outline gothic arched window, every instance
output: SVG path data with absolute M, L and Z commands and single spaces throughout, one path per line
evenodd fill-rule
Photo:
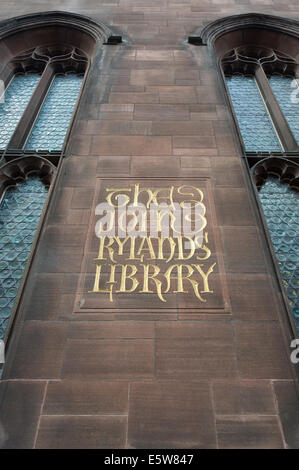
M 263 219 L 272 243 L 270 247 L 282 288 L 282 293 L 291 312 L 290 321 L 294 332 L 294 326 L 299 333 L 299 182 L 299 97 L 298 73 L 299 23 L 270 15 L 246 14 L 217 20 L 204 28 L 200 38 L 193 38 L 191 42 L 201 44 L 205 43 L 213 46 L 237 128 L 244 157 L 258 190 L 258 197 Z
M 83 79 L 88 63 L 88 58 L 84 52 L 75 47 L 67 47 L 57 44 L 44 48 L 39 46 L 33 49 L 24 52 L 20 55 L 15 57 L 9 65 L 14 66 L 15 72 L 5 91 L 0 108 L 0 117 L 2 125 L 0 129 L 0 147 L 9 151 L 20 149 L 35 151 L 41 151 L 62 150 L 65 138 L 79 94 Z
M 35 247 L 41 216 L 45 210 L 48 190 L 59 168 L 60 159 L 64 156 L 71 126 L 87 75 L 88 70 L 95 66 L 94 59 L 100 57 L 101 51 L 99 45 L 119 42 L 120 38 L 112 36 L 110 30 L 104 25 L 79 15 L 61 12 L 46 12 L 11 19 L 0 23 L 0 82 L 3 93 L 0 102 L 0 339 L 7 339 L 9 327 L 13 321 L 25 274 L 28 270 L 28 262 Z
M 19 173 L 15 180 L 9 173 L 12 169 L 8 163 L 1 171 L 7 173 L 7 188 L 2 194 L 0 205 L 0 338 L 3 338 L 7 329 L 21 282 L 26 268 L 27 263 L 39 224 L 41 216 L 47 196 L 49 185 L 55 172 L 55 167 L 45 160 L 39 159 L 32 163 L 27 158 L 16 161 Z
M 221 63 L 229 93 L 246 152 L 276 152 L 298 151 L 299 135 L 298 95 L 299 90 L 296 78 L 297 64 L 295 60 L 276 50 L 251 46 L 246 47 L 242 46 L 235 48 L 224 56 Z
M 283 284 L 285 288 L 285 294 L 294 318 L 295 324 L 299 332 L 299 165 L 286 159 L 270 157 L 260 161 L 252 167 L 252 173 L 257 187 L 259 191 L 259 198 L 272 243 L 273 251 L 277 261 Z

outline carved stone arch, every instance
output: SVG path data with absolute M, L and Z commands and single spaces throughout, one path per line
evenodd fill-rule
M 258 189 L 261 188 L 269 176 L 272 175 L 277 177 L 282 181 L 280 182 L 286 183 L 293 189 L 299 190 L 299 164 L 293 161 L 291 161 L 285 158 L 277 157 L 268 157 L 261 160 L 254 165 L 251 169 L 252 174 L 256 185 Z
M 50 162 L 39 155 L 31 155 L 15 159 L 7 163 L 0 168 L 0 200 L 5 189 L 10 186 L 15 186 L 18 182 L 18 181 L 26 179 L 26 176 L 33 173 L 36 174 L 45 185 L 49 187 L 56 174 L 57 168 Z
M 7 84 L 13 74 L 27 70 L 42 72 L 45 66 L 49 61 L 59 63 L 68 63 L 74 66 L 82 65 L 92 60 L 99 44 L 112 42 L 116 38 L 121 42 L 120 36 L 115 36 L 110 28 L 101 22 L 97 22 L 85 16 L 68 12 L 58 11 L 52 11 L 25 15 L 5 20 L 0 22 L 0 45 L 1 63 L 0 76 Z
M 230 50 L 243 45 L 253 44 L 259 47 L 279 50 L 283 54 L 293 57 L 295 60 L 298 53 L 299 23 L 298 21 L 286 18 L 270 15 L 254 13 L 235 15 L 222 18 L 208 24 L 202 30 L 198 29 L 195 34 L 200 36 L 202 43 L 213 47 L 218 58 L 223 56 Z
M 298 47 L 299 43 L 299 21 L 293 20 L 286 18 L 269 15 L 254 13 L 229 16 L 210 23 L 201 30 L 198 29 L 195 34 L 199 35 L 202 43 L 212 47 L 217 58 L 217 62 L 224 61 L 226 69 L 231 64 L 232 69 L 244 73 L 244 63 L 247 63 L 249 73 L 254 73 L 257 64 L 261 64 L 267 74 L 278 73 L 293 76 L 298 73 L 299 63 Z

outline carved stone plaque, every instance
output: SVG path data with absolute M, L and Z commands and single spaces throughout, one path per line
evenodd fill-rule
M 77 312 L 110 312 L 119 309 L 128 311 L 188 311 L 194 313 L 228 313 L 223 262 L 219 248 L 219 236 L 213 201 L 208 178 L 184 178 L 164 179 L 131 178 L 103 179 L 98 180 L 90 221 L 75 310 Z

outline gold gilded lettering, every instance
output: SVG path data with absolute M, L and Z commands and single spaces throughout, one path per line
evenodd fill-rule
M 173 210 L 169 210 L 169 208 L 164 208 L 166 209 L 157 210 L 156 213 L 157 218 L 156 219 L 157 233 L 163 232 L 162 233 L 168 236 L 169 232 L 169 227 L 171 227 L 175 233 L 177 231 L 175 228 L 176 217 L 175 216 L 172 211 Z M 163 219 L 167 216 L 166 223 L 163 228 Z
M 134 195 L 133 204 L 134 206 L 138 206 L 139 202 L 139 197 L 141 193 L 146 192 L 148 196 L 148 199 L 146 203 L 146 207 L 149 208 L 151 203 L 158 204 L 160 200 L 165 200 L 169 201 L 170 205 L 173 206 L 173 197 L 174 185 L 169 188 L 158 188 L 154 190 L 147 188 L 140 189 L 140 184 L 138 183 L 134 185 Z M 168 194 L 164 196 L 159 194 L 164 191 Z
M 204 260 L 208 259 L 211 255 L 211 251 L 210 250 L 206 245 L 202 244 L 201 245 L 202 239 L 201 237 L 195 237 L 195 245 L 199 248 L 205 252 L 206 253 L 202 256 L 199 255 L 195 258 L 199 260 Z M 206 232 L 203 237 L 203 238 L 207 243 L 208 241 L 208 233 Z
M 201 293 L 210 293 L 214 292 L 209 289 L 208 279 L 209 275 L 213 272 L 214 267 L 216 264 L 217 263 L 212 264 L 206 273 L 200 268 L 204 265 L 202 264 L 198 265 L 194 264 L 191 265 L 194 266 L 202 277 L 204 285 L 204 290 L 201 291 Z
M 121 265 L 122 270 L 121 275 L 120 289 L 115 292 L 121 293 L 119 292 L 125 293 L 129 293 L 134 291 L 139 284 L 139 281 L 134 277 L 137 271 L 137 267 L 135 265 L 129 264 L 125 264 L 127 265 Z M 128 279 L 132 281 L 132 287 L 128 289 L 126 289 L 126 280 Z M 131 268 L 131 273 L 127 274 L 127 268 Z
M 127 231 L 129 234 L 133 232 L 138 235 L 142 236 L 142 234 L 146 234 L 147 224 L 147 214 L 146 210 L 143 210 L 143 208 L 137 208 L 139 207 L 134 208 L 133 206 L 129 206 L 127 213 L 132 216 L 132 218 L 129 222 L 127 226 Z M 135 214 L 137 210 L 138 214 Z M 138 227 L 138 230 L 135 228 Z
M 174 186 L 169 187 L 171 188 L 157 188 L 157 189 L 153 191 L 153 200 L 156 205 L 160 204 L 161 200 L 164 200 L 169 201 L 169 205 L 172 207 L 174 207 L 173 195 L 174 187 Z M 161 195 L 158 195 L 163 191 L 168 193 L 169 194 L 165 196 Z
M 114 242 L 114 238 L 105 236 L 100 238 L 100 245 L 98 255 L 98 257 L 94 259 L 99 260 L 105 260 L 108 258 L 104 257 L 104 249 L 106 248 L 108 251 L 110 259 L 113 262 L 115 262 L 114 257 L 114 249 L 110 247 Z M 105 242 L 106 238 L 108 238 L 108 242 L 106 245 Z
M 185 205 L 185 202 L 181 202 L 182 206 L 184 210 L 183 216 L 183 220 L 184 232 L 188 231 L 188 229 L 196 233 L 203 231 L 207 224 L 207 220 L 204 216 L 206 210 L 204 204 L 198 202 L 191 208 L 189 208 Z M 202 208 L 201 209 L 201 213 L 199 212 L 198 207 Z M 195 202 L 197 201 L 190 201 L 187 203 Z M 190 215 L 190 209 L 193 211 Z
M 164 255 L 163 248 L 164 242 L 167 240 L 169 242 L 170 250 L 170 254 L 168 258 L 167 260 L 166 258 L 166 263 L 168 263 L 173 257 L 175 252 L 176 244 L 172 237 L 168 237 L 166 238 L 162 237 L 158 237 L 158 259 L 164 260 Z
M 130 201 L 130 197 L 126 194 L 120 193 L 122 194 L 116 194 L 122 191 L 131 192 L 131 188 L 106 188 L 106 192 L 111 192 L 107 195 L 106 199 L 109 204 L 113 207 L 123 207 L 127 205 Z M 122 203 L 118 205 L 118 201 L 121 196 L 125 198 L 124 199 Z M 112 199 L 115 195 L 115 200 L 116 204 L 113 203 Z
M 93 290 L 87 292 L 97 292 L 106 293 L 110 293 L 110 289 L 100 289 L 99 284 L 100 284 L 101 274 L 101 270 L 103 265 L 99 264 L 97 264 L 96 267 L 96 271 L 94 283 Z
M 204 196 L 202 191 L 198 188 L 191 185 L 182 185 L 184 186 L 180 186 L 177 191 L 179 193 L 177 194 L 184 195 L 194 197 L 199 196 L 199 200 L 189 199 L 191 200 L 185 200 L 180 203 L 181 207 L 184 207 L 186 202 L 191 203 L 189 202 L 194 202 L 195 204 L 202 203 L 203 199 Z M 191 188 L 195 191 L 183 191 L 183 188 Z
M 135 260 L 142 261 L 143 257 L 137 258 L 139 257 L 135 257 L 135 245 L 136 237 L 130 237 L 131 242 L 130 245 L 130 254 L 128 259 L 131 260 Z
M 165 293 L 169 291 L 172 279 L 177 281 L 177 290 L 173 291 L 175 293 L 188 293 L 188 291 L 184 291 L 183 284 L 184 279 L 190 282 L 193 288 L 195 296 L 202 302 L 206 302 L 206 300 L 201 297 L 198 290 L 198 284 L 195 280 L 191 279 L 191 277 L 194 271 L 190 265 L 181 264 L 183 265 L 173 265 L 168 268 L 164 275 L 166 279 L 167 283 L 167 287 Z M 187 275 L 183 275 L 182 271 L 184 266 L 188 271 Z M 175 268 L 177 271 L 177 275 L 172 275 L 172 272 Z
M 179 237 L 177 238 L 178 248 L 178 257 L 175 259 L 180 260 L 187 260 L 191 258 L 194 254 L 195 250 L 195 244 L 193 239 L 189 237 L 185 236 L 183 237 Z M 190 251 L 189 255 L 185 257 L 184 255 L 183 240 L 185 238 L 190 245 Z
M 153 293 L 153 291 L 149 289 L 149 279 L 153 280 L 156 286 L 157 292 L 159 298 L 162 302 L 166 302 L 162 295 L 162 282 L 158 279 L 156 279 L 156 276 L 160 273 L 160 269 L 159 267 L 152 264 L 150 264 L 144 265 L 146 264 L 142 265 L 144 269 L 143 278 L 143 289 L 139 292 L 142 293 Z M 154 272 L 150 276 L 149 271 L 150 268 L 153 268 Z
M 141 193 L 146 192 L 148 196 L 148 201 L 147 199 L 146 207 L 149 208 L 150 204 L 153 199 L 153 193 L 151 189 L 147 188 L 140 189 L 140 184 L 138 183 L 134 185 L 134 191 L 133 206 L 138 206 L 139 204 L 139 197 Z
M 123 248 L 126 243 L 129 239 L 131 237 L 127 236 L 122 242 L 118 236 L 117 237 L 116 235 L 115 240 L 117 243 L 119 248 L 118 251 L 118 255 L 123 255 Z
M 142 240 L 140 244 L 139 248 L 137 252 L 137 255 L 141 255 L 141 252 L 144 251 L 148 251 L 151 259 L 156 259 L 156 256 L 152 245 L 151 238 L 149 237 L 145 237 L 140 240 Z M 147 243 L 147 247 L 144 247 L 144 243 L 146 242 Z M 141 261 L 143 261 L 144 255 L 141 256 Z

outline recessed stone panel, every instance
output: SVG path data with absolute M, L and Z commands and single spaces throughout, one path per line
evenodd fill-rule
M 229 305 L 226 296 L 226 283 L 220 245 L 220 240 L 209 178 L 120 178 L 116 179 L 98 178 L 94 201 L 89 224 L 89 233 L 86 242 L 80 280 L 77 293 L 75 311 L 81 313 L 85 311 L 95 313 L 105 311 L 126 310 L 132 313 L 140 311 L 158 312 L 178 311 L 191 311 L 195 313 L 228 313 Z

